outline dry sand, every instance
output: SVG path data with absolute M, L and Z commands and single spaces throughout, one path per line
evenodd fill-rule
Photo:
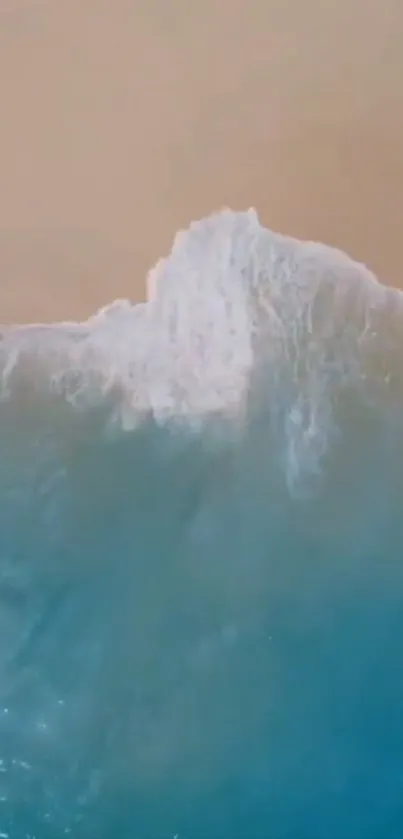
M 403 285 L 402 214 L 403 210 L 403 0 L 33 0 L 31 0 L 0 0 L 0 321 L 82 318 L 118 296 L 143 297 L 146 271 L 168 249 L 176 229 L 224 204 L 238 209 L 255 205 L 266 225 L 302 237 L 320 239 L 343 248 L 370 265 L 386 282 Z

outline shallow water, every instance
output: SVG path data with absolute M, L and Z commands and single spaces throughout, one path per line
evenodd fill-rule
M 334 250 L 281 237 L 261 228 L 254 213 L 225 213 L 203 220 L 177 238 L 171 255 L 149 278 L 150 303 L 137 307 L 121 300 L 85 323 L 4 329 L 1 347 L 0 472 L 0 834 L 11 839 L 50 839 L 56 837 L 182 839 L 261 837 L 265 839 L 393 839 L 403 831 L 402 606 L 403 588 L 401 294 L 382 287 L 368 271 Z

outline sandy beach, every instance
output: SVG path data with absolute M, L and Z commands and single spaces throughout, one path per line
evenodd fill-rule
M 5 322 L 82 318 L 119 296 L 142 300 L 147 269 L 168 250 L 175 230 L 222 206 L 243 209 L 255 205 L 265 225 L 299 237 L 319 239 L 340 247 L 371 266 L 382 280 L 403 287 L 403 255 L 401 227 L 403 212 L 403 4 L 398 0 L 204 0 L 197 5 L 187 0 L 2 0 L 0 7 L 0 90 L 1 112 L 0 149 L 0 321 Z

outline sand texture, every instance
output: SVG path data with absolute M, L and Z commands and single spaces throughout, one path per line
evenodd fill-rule
M 396 0 L 205 0 L 197 4 L 188 0 L 1 0 L 0 7 L 0 318 L 2 322 L 82 318 L 117 297 L 143 298 L 146 270 L 169 249 L 175 230 L 223 205 L 239 210 L 255 205 L 265 225 L 300 237 L 319 239 L 338 246 L 370 265 L 386 283 L 403 284 L 402 215 L 403 211 L 403 2 Z

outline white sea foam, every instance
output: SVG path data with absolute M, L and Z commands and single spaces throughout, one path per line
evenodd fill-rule
M 279 417 L 288 443 L 287 462 L 291 474 L 307 457 L 313 466 L 312 453 L 319 457 L 331 426 L 331 400 L 335 388 L 361 380 L 370 374 L 383 313 L 401 309 L 401 293 L 384 288 L 367 268 L 336 249 L 310 242 L 302 242 L 274 233 L 261 226 L 254 210 L 238 213 L 227 210 L 191 224 L 189 229 L 176 235 L 171 254 L 150 272 L 147 283 L 148 303 L 135 305 L 126 300 L 117 300 L 84 322 L 4 328 L 1 354 L 3 395 L 8 394 L 13 382 L 29 371 L 30 378 L 64 392 L 73 402 L 93 398 L 94 392 L 119 394 L 120 415 L 126 427 L 133 428 L 147 415 L 159 422 L 183 418 L 194 422 L 218 415 L 242 418 L 258 381 L 259 401 Z M 385 381 L 392 371 L 384 369 Z

